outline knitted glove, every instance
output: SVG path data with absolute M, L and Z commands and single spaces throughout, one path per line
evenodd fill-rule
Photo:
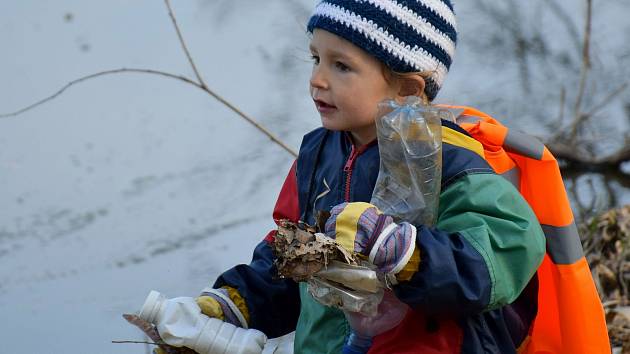
M 232 324 L 239 327 L 248 328 L 249 314 L 244 300 L 240 295 L 237 290 L 229 287 L 217 289 L 207 288 L 202 291 L 201 297 L 196 298 L 196 302 L 201 309 L 202 313 L 210 317 L 216 318 Z
M 326 235 L 337 240 L 337 242 L 349 251 L 358 253 L 368 257 L 368 260 L 378 267 L 381 271 L 387 274 L 397 274 L 408 264 L 413 254 L 419 263 L 419 254 L 416 249 L 416 227 L 406 222 L 395 223 L 392 217 L 381 213 L 375 206 L 368 203 L 356 202 L 354 203 L 342 203 L 332 208 L 331 215 L 326 223 L 325 230 Z M 414 267 L 417 271 L 417 263 Z

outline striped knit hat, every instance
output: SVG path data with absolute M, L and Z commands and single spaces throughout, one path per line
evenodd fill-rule
M 425 91 L 429 100 L 433 100 L 441 87 L 452 61 L 457 37 L 456 21 L 451 0 L 323 0 L 316 7 L 307 27 L 311 34 L 316 27 L 335 34 L 351 42 L 380 60 L 395 72 L 432 72 L 431 76 L 426 81 Z

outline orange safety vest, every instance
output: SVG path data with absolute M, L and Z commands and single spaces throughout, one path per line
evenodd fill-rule
M 584 254 L 557 162 L 547 148 L 539 141 L 533 137 L 510 130 L 483 112 L 465 106 L 445 106 L 452 110 L 457 110 L 456 119 L 458 124 L 483 145 L 485 158 L 495 171 L 512 182 L 531 206 L 541 225 L 546 237 L 546 254 L 537 274 L 539 279 L 538 312 L 530 331 L 530 335 L 519 349 L 519 353 L 560 353 L 583 354 L 611 353 L 604 311 Z

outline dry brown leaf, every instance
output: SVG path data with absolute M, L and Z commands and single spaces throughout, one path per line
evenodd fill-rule
M 356 264 L 355 257 L 341 246 L 335 240 L 318 233 L 314 233 L 315 229 L 303 224 L 298 225 L 287 220 L 280 220 L 278 230 L 272 244 L 272 248 L 275 256 L 274 262 L 278 270 L 279 276 L 293 279 L 296 281 L 305 281 L 318 271 L 327 266 L 333 260 L 337 260 L 349 264 Z

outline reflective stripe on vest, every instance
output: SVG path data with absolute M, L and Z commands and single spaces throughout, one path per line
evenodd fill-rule
M 571 223 L 570 225 L 564 227 L 560 227 L 545 225 L 541 225 L 546 237 L 546 244 L 547 252 L 555 264 L 572 264 L 584 257 L 583 249 L 575 223 Z
M 544 144 L 534 137 L 520 132 L 509 130 L 503 142 L 503 146 L 506 151 L 514 153 L 538 160 L 541 160 L 544 152 Z M 456 116 L 456 122 L 460 124 L 464 123 L 473 124 L 483 121 L 480 117 L 468 115 L 460 114 Z M 454 109 L 450 111 L 454 114 L 462 111 L 461 109 L 457 110 Z
M 505 138 L 503 145 L 506 151 L 519 154 L 533 159 L 540 160 L 542 159 L 545 147 L 539 140 L 529 135 L 510 130 Z

